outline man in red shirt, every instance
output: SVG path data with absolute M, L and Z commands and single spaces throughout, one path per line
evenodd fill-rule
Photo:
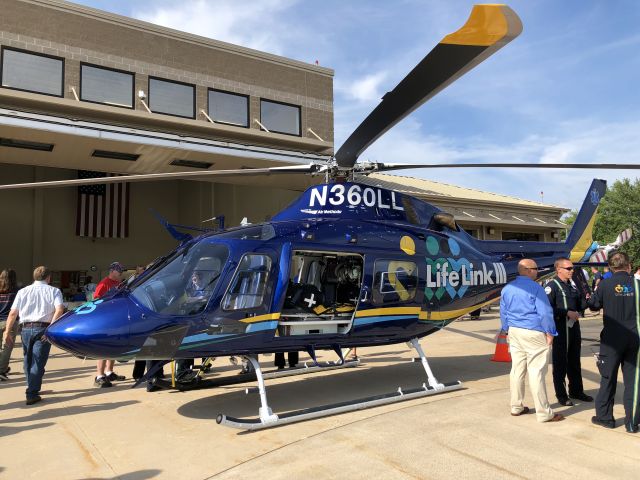
M 111 290 L 116 288 L 122 281 L 122 274 L 124 267 L 118 262 L 114 262 L 109 265 L 109 272 L 108 276 L 101 280 L 97 286 L 94 295 L 94 300 L 101 298 Z M 102 359 L 97 361 L 97 374 L 93 385 L 98 388 L 106 388 L 112 386 L 112 381 L 120 381 L 125 380 L 125 376 L 117 375 L 113 370 L 114 364 L 114 360 L 106 360 Z

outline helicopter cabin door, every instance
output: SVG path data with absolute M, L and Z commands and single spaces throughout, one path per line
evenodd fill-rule
M 293 250 L 290 263 L 289 280 L 279 324 L 279 336 L 345 334 L 350 330 L 362 288 L 363 256 L 349 252 L 341 252 L 298 250 Z

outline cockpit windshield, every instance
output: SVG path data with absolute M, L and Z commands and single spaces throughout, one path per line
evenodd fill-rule
M 168 258 L 154 272 L 132 288 L 132 295 L 140 304 L 157 313 L 173 315 L 192 315 L 202 312 L 205 308 L 214 291 L 229 255 L 229 250 L 225 245 L 212 243 L 200 242 L 177 252 Z

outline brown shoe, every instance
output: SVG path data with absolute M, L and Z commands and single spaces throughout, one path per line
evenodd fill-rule
M 554 416 L 549 420 L 547 421 L 552 422 L 558 422 L 564 420 L 565 418 L 562 414 L 556 413 L 558 414 L 554 414 Z
M 523 415 L 531 413 L 530 412 L 530 408 L 525 406 L 521 412 L 517 413 L 511 413 L 511 416 L 519 416 Z

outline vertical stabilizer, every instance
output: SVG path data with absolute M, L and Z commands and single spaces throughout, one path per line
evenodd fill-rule
M 600 201 L 606 192 L 606 180 L 594 179 L 584 201 L 567 239 L 565 243 L 570 249 L 570 259 L 574 262 L 588 261 L 589 256 L 593 253 L 592 249 L 593 241 L 592 234 L 598 208 Z

